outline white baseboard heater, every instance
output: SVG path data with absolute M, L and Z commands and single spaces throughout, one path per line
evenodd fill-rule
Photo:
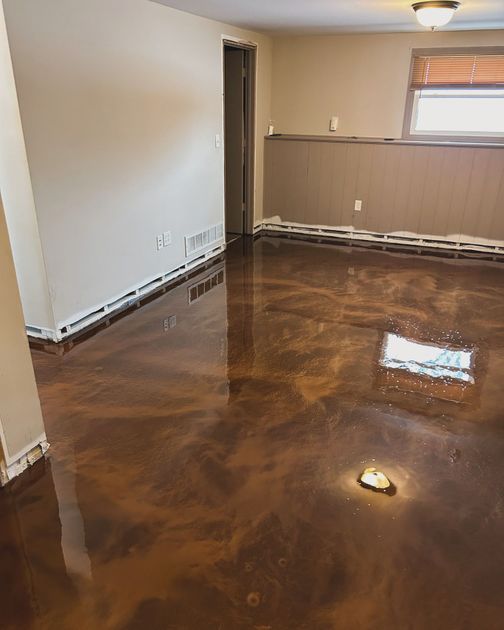
M 399 244 L 422 247 L 427 247 L 455 251 L 479 252 L 489 254 L 504 255 L 504 242 L 497 241 L 482 243 L 475 243 L 458 240 L 444 239 L 440 237 L 429 235 L 420 235 L 388 234 L 354 230 L 342 227 L 318 226 L 286 222 L 277 223 L 266 220 L 261 225 L 261 231 L 301 234 L 313 237 L 333 238 L 341 240 L 368 241 L 379 243 L 383 245 L 390 244 Z
M 26 327 L 27 334 L 31 337 L 50 341 L 58 343 L 102 320 L 107 318 L 120 310 L 124 310 L 141 299 L 158 290 L 163 286 L 206 263 L 226 250 L 225 242 L 217 246 L 186 262 L 171 271 L 156 277 L 137 287 L 128 291 L 119 297 L 111 301 L 94 308 L 91 312 L 68 322 L 60 323 L 56 330 L 52 330 L 28 325 Z
M 61 324 L 56 331 L 32 326 L 25 327 L 29 336 L 55 342 L 60 342 L 118 311 L 127 308 L 142 298 L 222 253 L 226 248 L 226 244 L 221 242 L 224 235 L 224 228 L 222 222 L 201 232 L 185 237 L 186 256 L 194 255 L 201 251 L 201 255 L 160 276 L 155 278 L 112 301 L 98 307 L 76 320 Z M 336 240 L 370 241 L 384 245 L 396 244 L 464 252 L 478 252 L 493 255 L 504 255 L 504 242 L 473 243 L 446 239 L 429 235 L 418 235 L 388 234 L 359 231 L 342 227 L 318 226 L 294 223 L 272 221 L 267 219 L 254 225 L 254 236 L 264 231 L 288 234 L 298 234 L 318 238 L 332 238 Z M 221 243 L 207 251 L 203 250 L 214 243 Z

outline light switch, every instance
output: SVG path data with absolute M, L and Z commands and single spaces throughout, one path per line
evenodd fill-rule
M 337 130 L 339 121 L 339 118 L 336 116 L 332 116 L 330 120 L 330 125 L 329 129 L 333 132 Z
M 222 144 L 221 134 L 216 134 L 215 137 L 215 147 L 217 148 L 221 148 Z

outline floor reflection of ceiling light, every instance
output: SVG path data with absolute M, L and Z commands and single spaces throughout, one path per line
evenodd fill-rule
M 472 351 L 465 349 L 455 349 L 444 346 L 416 342 L 392 333 L 387 333 L 384 338 L 381 363 L 385 368 L 406 370 L 411 373 L 428 376 L 434 378 L 447 378 L 474 384 L 474 378 L 472 374 Z
M 365 488 L 390 495 L 396 494 L 396 488 L 383 472 L 379 471 L 373 467 L 365 469 L 358 478 L 358 483 Z

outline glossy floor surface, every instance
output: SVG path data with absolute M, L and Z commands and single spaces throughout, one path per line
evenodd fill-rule
M 0 493 L 0 625 L 1 629 L 234 630 L 495 630 L 504 628 L 504 264 L 447 259 L 268 238 L 232 244 L 224 261 L 74 347 L 62 356 L 33 352 L 51 449 L 48 457 Z M 366 466 L 383 471 L 398 489 L 393 497 L 360 487 L 356 479 Z

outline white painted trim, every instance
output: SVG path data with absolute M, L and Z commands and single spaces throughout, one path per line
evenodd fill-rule
M 356 230 L 349 226 L 334 226 L 312 225 L 278 221 L 275 217 L 255 223 L 253 236 L 265 230 L 275 232 L 301 234 L 316 237 L 333 238 L 337 240 L 369 241 L 382 244 L 394 244 L 435 248 L 451 251 L 469 251 L 491 254 L 504 255 L 504 241 L 493 241 L 485 239 L 475 242 L 461 239 L 460 235 L 450 235 L 444 238 L 437 236 L 404 232 L 386 233 L 377 233 Z M 119 309 L 126 307 L 153 292 L 173 280 L 222 253 L 226 248 L 226 244 L 222 243 L 217 247 L 201 254 L 177 268 L 162 275 L 151 278 L 141 285 L 136 285 L 105 302 L 78 314 L 69 320 L 60 322 L 56 330 L 27 327 L 27 332 L 31 336 L 59 343 L 68 337 L 109 316 Z M 475 237 L 461 236 L 465 239 L 472 239 Z
M 148 278 L 141 283 L 131 286 L 120 294 L 113 296 L 106 301 L 89 308 L 74 315 L 69 319 L 58 322 L 55 330 L 43 329 L 27 326 L 27 333 L 31 336 L 59 343 L 68 337 L 109 316 L 120 309 L 127 307 L 142 298 L 154 292 L 164 285 L 222 253 L 226 248 L 226 244 L 223 242 L 204 252 L 198 251 L 191 259 L 186 261 L 179 266 L 161 275 Z
M 45 433 L 29 444 L 21 451 L 12 456 L 8 456 L 2 448 L 4 458 L 0 460 L 0 486 L 5 486 L 8 482 L 12 480 L 37 461 L 43 457 L 49 448 Z M 4 442 L 3 435 L 2 436 L 2 442 Z
M 258 46 L 257 42 L 249 40 L 244 39 L 236 36 L 221 34 L 221 40 L 222 42 L 226 40 L 231 42 L 248 46 L 258 47 Z
M 387 233 L 376 233 L 356 230 L 348 226 L 333 227 L 329 226 L 301 224 L 292 222 L 278 222 L 266 219 L 262 223 L 262 230 L 275 231 L 285 233 L 295 233 L 313 236 L 326 237 L 343 240 L 370 241 L 384 244 L 396 244 L 411 245 L 456 251 L 473 251 L 504 255 L 504 241 L 492 241 L 485 239 L 480 240 L 484 242 L 461 241 L 459 235 L 453 235 L 453 238 L 444 238 L 439 236 L 418 234 L 405 232 Z
M 224 104 L 225 96 L 224 42 L 227 41 L 248 46 L 254 48 L 256 53 L 255 62 L 255 69 L 254 84 L 255 88 L 254 99 L 254 153 L 253 157 L 254 163 L 254 173 L 253 192 L 254 206 L 251 210 L 253 214 L 252 221 L 255 221 L 255 216 L 257 201 L 257 189 L 258 171 L 257 154 L 258 138 L 261 138 L 258 132 L 258 86 L 260 47 L 259 43 L 234 36 L 221 34 L 221 88 L 222 96 L 221 100 L 222 114 L 222 136 L 223 188 L 224 192 L 223 203 L 223 215 L 224 233 L 226 234 L 225 202 L 226 198 L 225 177 L 225 108 Z M 256 228 L 254 223 L 253 234 L 255 233 Z
M 45 432 L 41 434 L 26 445 L 19 451 L 10 455 L 4 430 L 2 425 L 0 422 L 0 466 L 9 467 L 16 464 L 17 461 L 22 459 L 28 453 L 35 448 L 41 443 L 47 443 Z
M 41 443 L 46 443 L 46 437 L 45 433 L 43 433 L 29 443 L 22 449 L 18 452 L 13 455 L 8 455 L 8 453 L 4 451 L 4 459 L 7 465 L 14 464 L 17 460 L 21 459 L 24 455 L 37 446 Z M 0 426 L 0 430 L 2 433 L 2 443 L 5 444 L 5 437 L 2 429 Z
M 225 60 L 224 42 L 227 37 L 221 34 L 220 46 L 221 62 L 221 127 L 220 131 L 221 137 L 221 153 L 220 151 L 222 182 L 222 221 L 224 228 L 224 236 L 226 233 L 226 196 L 225 173 L 225 144 L 226 140 L 225 135 L 225 70 L 224 66 Z
M 263 222 L 261 221 L 254 223 L 253 232 L 253 236 L 254 236 L 262 230 L 264 229 L 263 226 Z
M 30 325 L 26 325 L 26 331 L 29 336 L 35 338 L 47 340 L 51 340 L 57 343 L 58 339 L 55 331 L 51 329 L 43 328 Z

